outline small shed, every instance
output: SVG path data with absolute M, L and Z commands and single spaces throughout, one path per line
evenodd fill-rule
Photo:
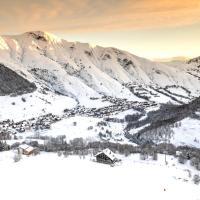
M 112 164 L 120 160 L 116 157 L 116 155 L 109 149 L 108 148 L 104 149 L 104 150 L 100 152 L 95 155 L 97 163 L 98 162 L 108 164 Z
M 18 147 L 18 151 L 20 154 L 29 155 L 35 154 L 36 149 L 35 148 L 31 146 L 26 144 L 23 144 Z

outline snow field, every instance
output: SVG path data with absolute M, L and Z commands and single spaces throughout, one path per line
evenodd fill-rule
M 130 200 L 135 199 L 144 200 L 148 199 L 163 200 L 175 199 L 188 200 L 200 200 L 200 186 L 193 184 L 191 180 L 188 177 L 187 166 L 180 166 L 176 162 L 176 166 L 171 165 L 165 166 L 163 155 L 159 156 L 159 161 L 138 161 L 138 155 L 136 155 L 125 158 L 120 166 L 111 167 L 108 165 L 101 164 L 90 161 L 89 157 L 82 161 L 78 156 L 59 157 L 55 154 L 49 153 L 43 153 L 40 155 L 33 157 L 23 157 L 23 159 L 17 163 L 13 163 L 10 152 L 5 152 L 0 154 L 1 159 L 0 160 L 0 172 L 1 180 L 0 184 L 1 192 L 1 197 L 7 199 L 25 200 L 27 198 L 31 200 L 40 199 L 44 199 L 53 200 L 57 199 L 61 200 L 70 199 L 76 200 L 83 199 L 95 199 L 99 200 L 106 199 L 123 199 Z

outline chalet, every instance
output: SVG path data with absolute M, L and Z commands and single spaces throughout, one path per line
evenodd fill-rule
M 120 160 L 116 157 L 116 156 L 111 150 L 107 148 L 100 152 L 95 155 L 97 163 L 98 162 L 108 164 L 112 164 L 118 161 Z
M 175 152 L 177 157 L 181 155 L 183 153 L 181 151 L 177 151 Z
M 18 151 L 20 154 L 29 155 L 35 154 L 36 150 L 36 149 L 31 146 L 30 146 L 26 144 L 23 144 L 18 147 Z

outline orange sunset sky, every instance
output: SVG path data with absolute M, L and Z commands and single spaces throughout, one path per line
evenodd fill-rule
M 149 58 L 159 58 L 179 56 L 186 56 L 191 57 L 200 56 L 200 0 L 31 0 L 0 0 L 0 35 L 22 33 L 28 31 L 38 30 L 47 31 L 55 34 L 70 41 L 78 41 L 105 46 L 112 46 L 129 51 L 137 55 Z

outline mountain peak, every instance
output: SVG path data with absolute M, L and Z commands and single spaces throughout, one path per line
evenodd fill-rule
M 26 32 L 25 35 L 31 36 L 33 38 L 37 40 L 40 40 L 44 42 L 48 42 L 59 43 L 61 42 L 61 39 L 54 35 L 50 33 L 42 31 L 32 31 L 30 32 Z

